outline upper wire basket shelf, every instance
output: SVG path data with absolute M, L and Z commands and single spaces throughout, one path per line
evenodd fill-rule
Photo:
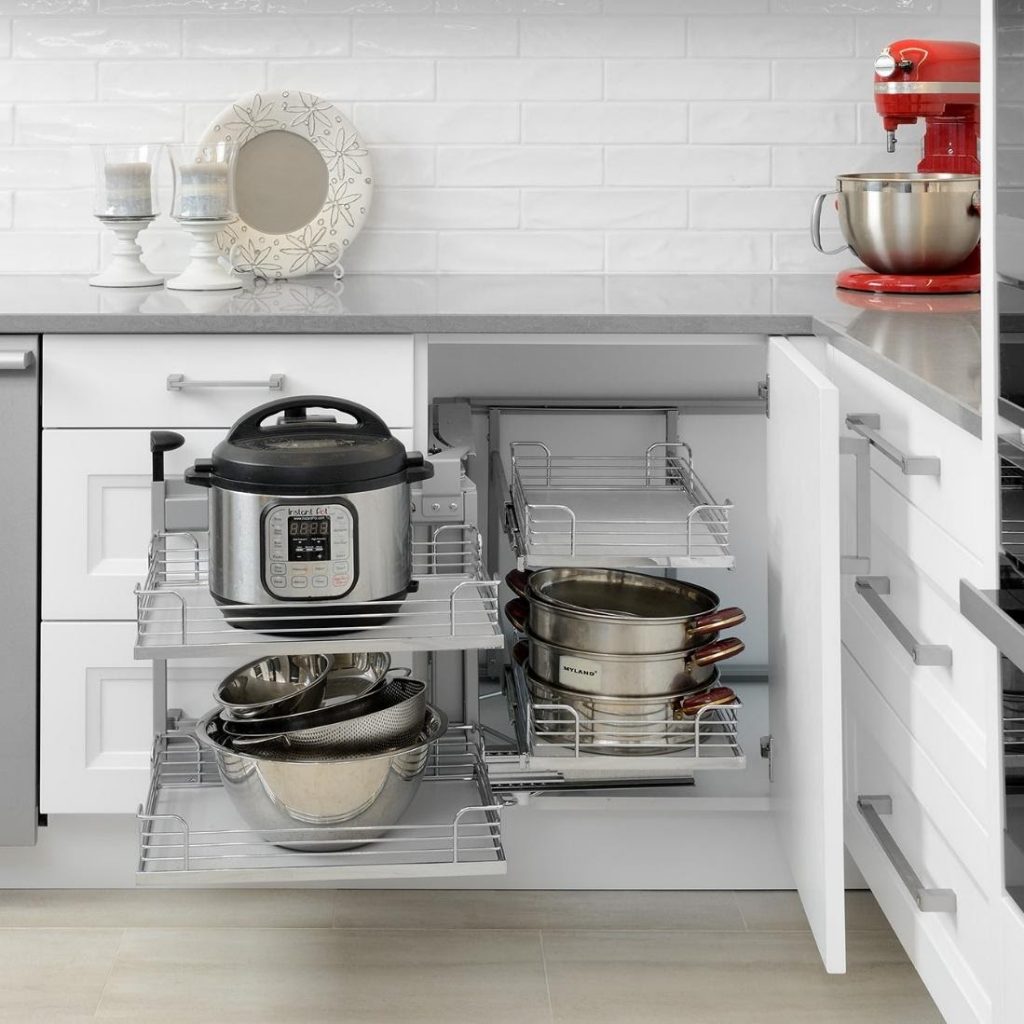
M 479 735 L 469 727 L 450 727 L 448 734 L 432 746 L 423 782 L 409 810 L 397 824 L 383 828 L 339 825 L 322 831 L 324 845 L 351 842 L 350 847 L 328 852 L 292 851 L 275 844 L 293 841 L 298 833 L 308 843 L 307 829 L 252 829 L 245 826 L 224 792 L 212 751 L 200 746 L 191 732 L 171 733 L 156 738 L 150 784 L 145 804 L 138 810 L 139 844 L 138 882 L 143 885 L 174 886 L 300 882 L 382 877 L 437 877 L 504 874 L 507 870 L 501 836 L 501 807 L 492 794 L 484 767 Z
M 382 650 L 460 650 L 502 647 L 503 640 L 498 621 L 498 581 L 485 578 L 480 535 L 476 528 L 455 524 L 438 527 L 429 541 L 412 542 L 414 590 L 403 600 L 379 602 L 347 610 L 344 605 L 317 605 L 299 619 L 283 616 L 281 604 L 218 606 L 209 590 L 207 533 L 158 533 L 151 542 L 147 581 L 136 588 L 138 629 L 134 657 L 145 659 L 238 655 L 240 659 L 260 657 L 286 647 L 289 653 L 331 653 Z M 379 622 L 383 612 L 391 617 L 386 623 Z
M 638 455 L 617 456 L 609 455 L 558 456 L 541 442 L 516 442 L 511 445 L 512 473 L 508 531 L 521 568 L 597 565 L 612 568 L 733 568 L 735 561 L 729 547 L 729 516 L 733 504 L 716 502 L 694 469 L 690 445 L 680 442 L 654 444 Z

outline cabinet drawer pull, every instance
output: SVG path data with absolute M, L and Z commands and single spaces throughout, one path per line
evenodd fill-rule
M 29 369 L 34 365 L 35 359 L 34 353 L 29 350 L 0 351 L 0 371 L 19 371 Z
M 880 428 L 880 416 L 876 414 L 851 414 L 846 417 L 846 427 L 858 434 L 898 466 L 904 475 L 939 476 L 941 463 L 938 457 L 908 455 L 895 447 L 878 432 Z
M 283 390 L 285 375 L 280 373 L 270 374 L 268 380 L 189 380 L 182 374 L 171 374 L 167 376 L 166 386 L 168 391 L 180 391 L 190 389 L 208 389 L 225 388 L 248 389 L 266 389 L 272 391 L 279 391 Z
M 841 573 L 847 575 L 863 573 L 870 570 L 870 481 L 869 444 L 866 439 L 859 437 L 841 437 L 840 442 L 840 455 L 852 455 L 855 459 L 856 482 L 855 487 L 856 544 L 855 555 L 841 555 Z
M 858 810 L 920 910 L 926 912 L 956 913 L 957 901 L 955 891 L 948 889 L 934 889 L 925 887 L 889 832 L 882 823 L 880 814 L 892 814 L 892 797 L 887 795 L 862 795 L 857 798 Z
M 881 576 L 862 576 L 855 579 L 855 588 L 887 628 L 911 657 L 916 665 L 949 667 L 952 663 L 952 649 L 948 645 L 923 643 L 918 641 L 903 623 L 882 599 L 882 595 L 888 595 L 891 590 L 891 582 L 889 577 Z

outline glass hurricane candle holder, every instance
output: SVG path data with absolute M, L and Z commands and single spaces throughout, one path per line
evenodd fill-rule
M 176 290 L 200 291 L 237 289 L 241 287 L 240 279 L 223 266 L 221 252 L 216 243 L 216 236 L 235 217 L 234 186 L 234 171 L 237 148 L 234 143 L 219 142 L 208 145 L 180 145 L 169 148 L 174 180 L 172 216 L 193 238 L 189 265 L 180 275 L 166 282 L 166 287 Z
M 158 162 L 162 147 L 158 145 L 143 144 L 139 145 L 107 145 L 94 147 L 95 186 L 94 191 L 94 214 L 114 235 L 116 240 L 109 265 L 89 283 L 99 287 L 142 287 L 163 284 L 163 279 L 149 271 L 142 261 L 137 236 L 156 217 Z

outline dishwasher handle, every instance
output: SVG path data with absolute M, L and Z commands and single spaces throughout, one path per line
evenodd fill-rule
M 31 369 L 35 364 L 35 353 L 30 350 L 12 350 L 8 351 L 0 351 L 0 372 L 15 372 Z

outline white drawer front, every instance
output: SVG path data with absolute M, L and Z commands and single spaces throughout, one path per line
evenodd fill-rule
M 989 483 L 985 474 L 986 464 L 981 441 L 837 350 L 830 346 L 828 355 L 832 375 L 839 388 L 842 429 L 845 436 L 855 436 L 844 425 L 849 414 L 877 414 L 880 418 L 879 434 L 896 449 L 908 455 L 937 457 L 940 461 L 940 476 L 905 475 L 895 463 L 872 446 L 870 457 L 872 468 L 910 501 L 947 530 L 967 549 L 984 557 L 990 534 L 978 520 L 976 496 Z
M 879 731 L 876 722 L 848 706 L 845 721 L 846 766 L 846 845 L 944 1017 L 951 1022 L 989 1022 L 993 1018 L 990 993 L 994 987 L 993 909 L 949 841 L 948 826 L 933 820 L 908 783 L 903 771 L 876 740 Z M 956 911 L 926 913 L 920 910 L 885 850 L 857 808 L 857 797 L 862 795 L 892 797 L 892 812 L 881 816 L 882 825 L 925 887 L 952 890 L 956 896 Z M 856 669 L 848 652 L 844 652 L 844 680 Z
M 43 341 L 43 427 L 228 427 L 247 410 L 280 397 L 310 394 L 338 396 L 369 407 L 393 427 L 412 427 L 414 420 L 414 368 L 413 339 L 409 336 L 217 335 L 118 335 L 72 336 L 47 335 Z M 263 382 L 257 387 L 202 387 L 168 390 L 168 376 L 181 374 L 187 382 Z M 273 375 L 284 375 L 280 390 L 270 390 L 266 385 Z
M 154 729 L 151 662 L 133 661 L 134 623 L 63 622 L 43 624 L 41 635 L 40 714 L 40 806 L 43 813 L 134 813 L 146 797 Z M 182 708 L 191 716 L 199 716 L 214 705 L 212 694 L 217 681 L 238 665 L 233 661 L 189 661 L 169 663 L 168 706 Z

